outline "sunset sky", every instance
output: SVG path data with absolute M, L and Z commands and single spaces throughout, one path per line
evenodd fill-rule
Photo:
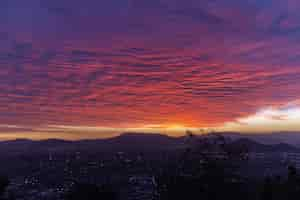
M 72 139 L 109 137 L 125 131 L 142 132 L 158 132 L 173 135 L 183 134 L 186 129 L 198 132 L 200 128 L 207 130 L 230 131 L 253 133 L 287 131 L 300 131 L 300 0 L 129 0 L 0 0 L 0 139 L 25 138 L 37 139 L 50 138 L 59 138 Z

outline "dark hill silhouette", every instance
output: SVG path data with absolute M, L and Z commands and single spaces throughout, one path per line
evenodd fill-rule
M 49 151 L 72 150 L 86 150 L 109 151 L 144 150 L 154 151 L 169 150 L 176 149 L 185 147 L 185 137 L 170 137 L 165 135 L 157 134 L 129 133 L 125 133 L 121 135 L 116 137 L 105 139 L 89 140 L 69 141 L 56 139 L 52 139 L 36 141 L 24 139 L 5 141 L 0 142 L 0 152 L 16 152 L 31 151 L 35 152 Z M 268 152 L 272 151 L 277 152 L 291 152 L 300 151 L 299 149 L 295 147 L 285 143 L 271 144 L 273 145 L 262 144 L 251 139 L 243 137 L 232 141 L 232 145 L 240 146 L 244 146 L 248 147 L 250 151 L 263 152 Z M 202 138 L 200 136 L 195 138 Z
M 158 134 L 151 134 L 133 133 L 126 133 L 111 139 L 111 141 L 125 145 L 142 145 L 151 146 L 156 145 L 154 146 L 167 145 L 175 145 L 179 142 L 181 141 L 180 138 L 169 137 L 169 136 Z
M 153 151 L 173 149 L 182 146 L 183 142 L 183 138 L 177 138 L 171 137 L 164 135 L 156 134 L 130 133 L 125 133 L 121 135 L 116 137 L 104 139 L 71 141 L 56 139 L 38 140 L 38 141 L 23 139 L 14 140 L 8 141 L 4 141 L 0 142 L 0 152 L 8 152 L 6 151 L 15 152 L 23 152 L 24 150 L 36 152 L 48 151 L 73 150 L 84 150 L 107 151 L 117 151 L 140 150 L 149 150 Z
M 250 139 L 246 138 L 240 138 L 242 139 L 238 139 L 232 142 L 233 145 L 238 146 L 244 146 L 248 148 L 250 150 L 248 151 L 259 152 L 292 152 L 299 151 L 299 149 L 293 146 L 288 144 L 282 143 L 271 145 L 262 144 Z
M 266 133 L 246 134 L 242 134 L 237 132 L 222 132 L 218 133 L 221 134 L 234 140 L 242 138 L 247 138 L 255 141 L 259 143 L 266 144 L 276 144 L 285 143 L 290 145 L 299 146 L 300 148 L 300 133 L 298 132 L 286 132 Z
M 176 148 L 180 146 L 182 144 L 183 140 L 180 138 L 175 138 L 164 135 L 158 134 L 154 134 L 132 133 L 125 133 L 121 135 L 113 138 L 99 140 L 79 141 L 82 147 L 86 145 L 92 148 L 106 150 L 104 149 L 121 150 L 164 150 Z

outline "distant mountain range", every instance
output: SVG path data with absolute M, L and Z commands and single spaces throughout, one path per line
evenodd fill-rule
M 285 143 L 273 144 L 262 144 L 250 139 L 246 138 L 241 138 L 231 142 L 236 146 L 244 146 L 248 147 L 249 150 L 253 152 L 296 152 L 300 151 L 297 147 Z
M 263 144 L 273 144 L 286 143 L 295 146 L 299 146 L 300 148 L 300 132 L 286 132 L 266 133 L 261 133 L 243 134 L 236 132 L 223 132 L 219 134 L 221 134 L 227 137 L 229 137 L 235 140 L 236 139 L 243 138 L 247 138 Z
M 177 137 L 177 138 L 159 134 L 126 133 L 113 138 L 92 140 L 69 141 L 56 139 L 52 139 L 37 141 L 22 139 L 0 142 L 0 152 L 17 152 L 30 151 L 37 152 L 50 151 L 84 150 L 107 151 L 136 151 L 140 150 L 147 151 L 152 151 L 173 150 L 187 147 L 186 146 L 186 137 Z M 282 142 L 278 136 L 275 141 L 275 139 L 272 134 L 267 136 L 273 141 L 267 143 L 259 142 L 266 140 L 267 135 L 243 135 L 235 133 L 222 133 L 227 137 L 231 138 L 232 144 L 237 145 L 247 146 L 250 151 L 269 152 L 291 152 L 300 151 L 298 148 L 292 145 Z M 202 136 L 196 136 L 197 138 Z

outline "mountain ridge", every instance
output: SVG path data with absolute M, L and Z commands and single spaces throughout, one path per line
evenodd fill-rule
M 57 139 L 35 140 L 21 139 L 5 141 L 0 141 L 0 150 L 22 151 L 24 149 L 35 151 L 49 150 L 78 149 L 85 149 L 105 151 L 114 150 L 157 150 L 155 151 L 170 149 L 183 148 L 187 145 L 186 141 L 187 137 L 172 137 L 165 135 L 161 134 L 129 133 L 125 133 L 118 136 L 110 138 L 103 139 L 70 141 L 68 140 Z M 291 145 L 283 142 L 279 142 L 274 144 L 267 144 L 261 143 L 251 138 L 243 137 L 237 138 L 231 138 L 230 143 L 234 145 L 247 146 L 252 151 L 300 151 L 297 147 Z M 196 139 L 202 136 L 197 136 Z

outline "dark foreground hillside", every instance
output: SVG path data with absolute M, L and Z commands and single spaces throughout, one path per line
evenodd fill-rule
M 207 200 L 230 199 L 268 200 L 279 199 L 300 199 L 300 180 L 296 169 L 300 166 L 300 156 L 298 148 L 284 143 L 268 145 L 259 143 L 251 139 L 243 138 L 233 140 L 221 135 L 212 135 L 208 137 L 198 137 L 191 135 L 179 138 L 174 138 L 157 134 L 152 135 L 142 134 L 125 134 L 118 137 L 102 140 L 67 141 L 59 140 L 48 140 L 42 141 L 20 140 L 0 142 L 0 160 L 1 164 L 0 173 L 0 195 L 2 199 L 54 200 L 101 199 L 131 200 L 135 199 L 142 200 L 163 200 L 200 199 Z

